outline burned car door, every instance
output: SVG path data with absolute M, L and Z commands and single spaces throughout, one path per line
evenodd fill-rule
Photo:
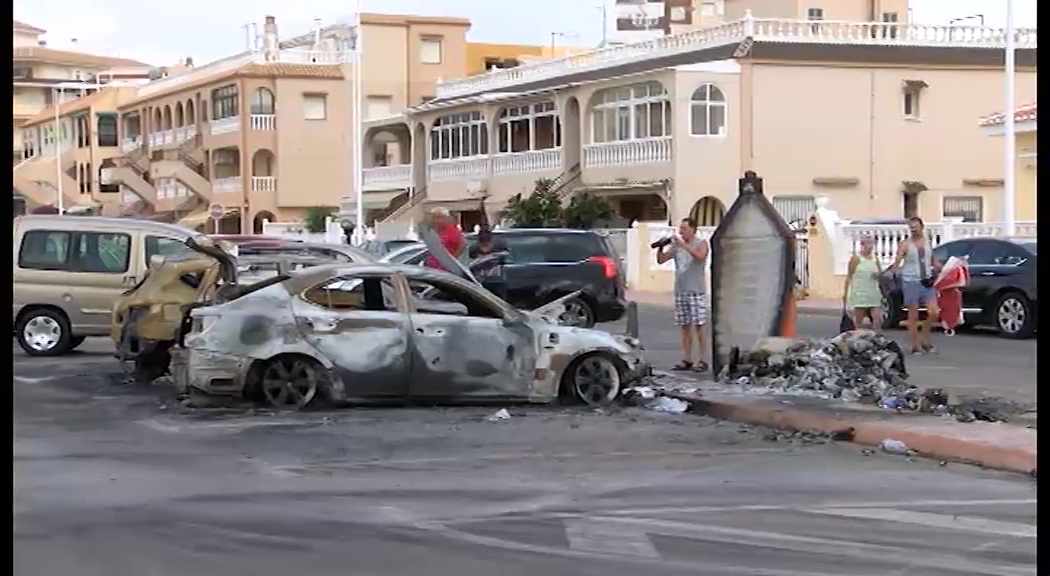
M 427 293 L 427 298 L 414 298 L 411 316 L 411 396 L 418 398 L 440 399 L 495 398 L 528 398 L 532 393 L 531 387 L 536 365 L 535 331 L 523 318 L 510 308 L 503 309 L 479 287 L 473 288 L 437 278 L 432 273 L 417 277 L 408 277 L 409 288 L 412 294 Z
M 329 360 L 345 387 L 345 398 L 392 398 L 406 396 L 409 386 L 409 318 L 404 300 L 393 288 L 390 274 L 359 274 L 333 278 L 303 292 L 294 304 L 297 325 L 311 345 Z

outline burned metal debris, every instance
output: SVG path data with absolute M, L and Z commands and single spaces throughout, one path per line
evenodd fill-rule
M 842 399 L 846 401 L 876 404 L 891 399 L 896 408 L 918 409 L 923 402 L 923 396 L 916 386 L 909 383 L 902 350 L 895 342 L 877 333 L 866 331 L 852 331 L 827 340 L 818 339 L 797 341 L 774 339 L 745 354 L 736 349 L 718 377 L 721 383 L 745 387 L 765 388 L 774 391 Z

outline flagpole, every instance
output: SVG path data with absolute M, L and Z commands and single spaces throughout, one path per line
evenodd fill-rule
M 363 133 L 362 118 L 363 56 L 362 1 L 356 0 L 354 22 L 356 32 L 354 50 L 354 80 L 352 110 L 352 129 L 353 151 L 355 155 L 352 162 L 353 170 L 353 187 L 356 197 L 356 222 L 355 231 L 356 239 L 355 244 L 359 244 L 365 236 L 364 222 L 365 224 L 363 182 Z
M 1014 20 L 1014 0 L 1006 0 L 1005 78 L 1004 99 L 1005 128 L 1004 132 L 1005 144 L 1004 186 L 1002 207 L 1003 215 L 1003 235 L 1008 236 L 1014 236 L 1016 231 L 1015 212 L 1016 176 L 1016 128 L 1015 111 L 1016 107 L 1015 98 L 1015 62 L 1016 42 Z

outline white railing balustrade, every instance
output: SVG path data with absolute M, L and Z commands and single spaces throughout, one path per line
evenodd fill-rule
M 447 160 L 431 160 L 428 164 L 428 176 L 431 181 L 484 178 L 488 175 L 490 161 L 489 157 L 468 158 Z
M 251 129 L 261 131 L 272 131 L 276 129 L 276 116 L 273 114 L 251 114 L 250 119 Z
M 497 154 L 492 157 L 492 166 L 493 174 L 516 174 L 549 171 L 560 171 L 562 166 L 562 154 L 560 149 L 549 149 L 547 150 L 538 150 L 516 153 Z
M 132 137 L 122 139 L 121 144 L 121 151 L 125 153 L 129 153 L 140 148 L 141 148 L 143 140 L 141 135 Z
M 271 222 L 263 219 L 262 235 L 294 238 L 302 241 L 341 244 L 345 243 L 345 234 L 340 223 L 337 219 L 329 217 L 326 221 L 326 228 L 324 232 L 318 233 L 307 232 L 305 226 L 302 222 Z
M 233 176 L 235 177 L 220 178 L 212 181 L 212 191 L 217 193 L 240 192 L 242 188 L 242 180 L 241 176 Z
M 462 79 L 441 81 L 437 84 L 436 95 L 439 99 L 464 96 L 489 91 L 498 91 L 523 84 L 646 62 L 721 46 L 736 45 L 749 38 L 759 42 L 871 45 L 894 46 L 1005 48 L 1006 29 L 999 27 L 977 27 L 899 23 L 795 20 L 753 18 L 749 12 L 742 20 L 624 45 L 612 46 L 559 58 L 527 63 L 513 68 L 495 70 Z M 1037 49 L 1037 28 L 1017 28 L 1015 34 L 1017 48 Z
M 251 190 L 254 192 L 272 192 L 276 191 L 276 178 L 271 176 L 253 176 L 251 179 Z
M 393 166 L 366 168 L 362 170 L 363 189 L 366 191 L 385 190 L 395 190 L 407 188 L 411 185 L 411 165 L 397 165 Z
M 240 130 L 240 120 L 239 116 L 235 116 L 216 120 L 209 121 L 209 132 L 212 136 L 230 133 Z
M 635 164 L 660 163 L 671 162 L 673 157 L 673 143 L 671 137 L 654 138 L 584 145 L 584 164 L 586 168 L 594 168 Z

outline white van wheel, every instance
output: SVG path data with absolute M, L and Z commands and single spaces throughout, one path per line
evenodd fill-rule
M 72 340 L 69 323 L 63 314 L 54 310 L 46 309 L 36 309 L 23 314 L 17 326 L 16 336 L 19 344 L 26 354 L 32 356 L 57 356 L 66 353 L 71 347 Z

